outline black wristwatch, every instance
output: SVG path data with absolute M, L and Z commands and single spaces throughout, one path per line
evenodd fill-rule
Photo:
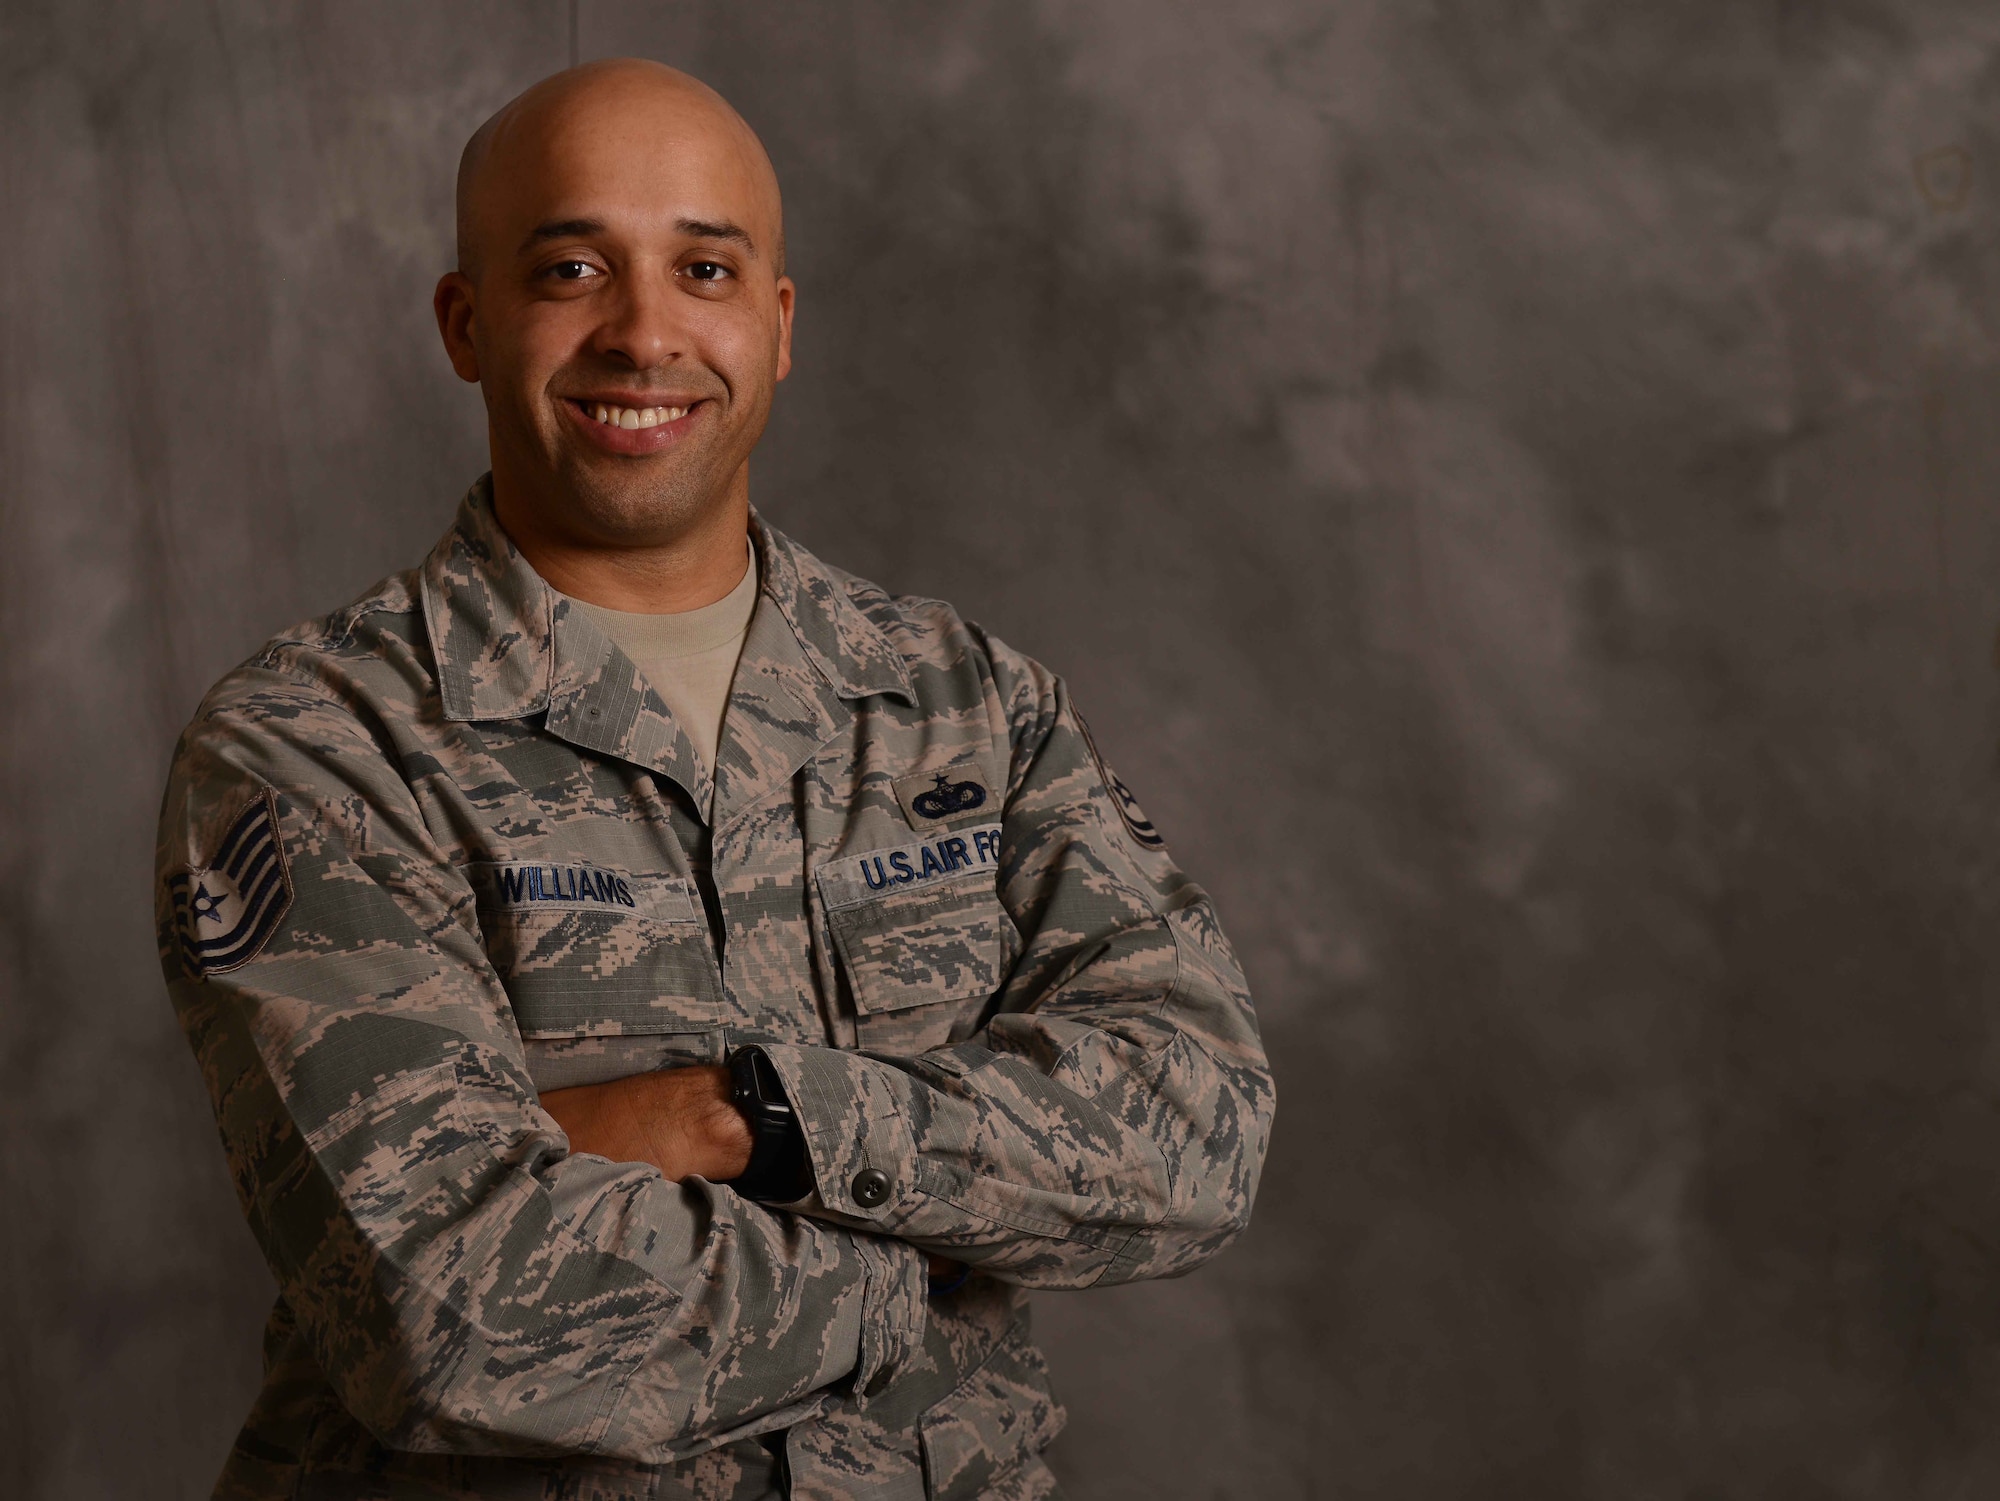
M 762 1049 L 753 1045 L 734 1048 L 728 1056 L 732 1100 L 752 1129 L 753 1143 L 749 1166 L 728 1185 L 746 1198 L 763 1203 L 789 1203 L 805 1197 L 814 1186 L 801 1127 L 774 1066 Z

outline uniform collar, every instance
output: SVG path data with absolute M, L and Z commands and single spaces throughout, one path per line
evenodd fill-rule
M 589 618 L 543 580 L 516 548 L 492 512 L 490 476 L 482 476 L 462 500 L 455 523 L 421 567 L 420 589 L 445 718 L 463 721 L 512 720 L 545 714 L 547 730 L 578 745 L 658 770 L 682 784 L 701 809 L 710 806 L 710 782 L 690 742 L 629 661 Z M 843 702 L 885 692 L 915 701 L 907 667 L 880 629 L 854 605 L 841 576 L 753 514 L 751 532 L 759 553 L 760 589 L 725 723 L 716 814 L 718 824 L 777 775 L 786 776 L 849 715 Z
M 752 529 L 759 555 L 762 598 L 770 601 L 788 625 L 807 658 L 843 699 L 858 699 L 874 694 L 895 694 L 914 705 L 915 695 L 904 659 L 879 628 L 854 604 L 847 589 L 848 576 L 828 567 L 814 555 L 764 522 L 753 508 Z

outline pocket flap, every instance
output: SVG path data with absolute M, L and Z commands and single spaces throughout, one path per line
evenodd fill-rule
M 928 1497 L 933 1501 L 972 1501 L 1030 1457 L 1039 1454 L 1063 1430 L 1067 1414 L 1051 1392 L 1046 1362 L 1017 1323 L 982 1364 L 949 1395 L 923 1414 L 919 1422 Z
M 902 893 L 828 912 L 828 921 L 860 1013 L 877 1014 L 989 995 L 1001 988 L 1006 933 L 1011 923 L 991 887 L 958 887 L 938 891 Z
M 1010 922 L 996 892 L 1001 825 L 990 824 L 941 830 L 925 838 L 827 861 L 816 873 L 822 904 L 859 1012 L 871 1015 L 992 994 L 1000 986 Z

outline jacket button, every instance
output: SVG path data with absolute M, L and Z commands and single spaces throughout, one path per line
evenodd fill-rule
M 864 1169 L 855 1176 L 850 1185 L 851 1196 L 855 1203 L 864 1208 L 876 1207 L 887 1200 L 890 1190 L 890 1182 L 887 1176 L 878 1169 Z

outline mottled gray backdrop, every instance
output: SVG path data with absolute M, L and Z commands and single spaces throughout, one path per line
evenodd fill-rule
M 0 675 L 0 1494 L 38 1500 L 202 1495 L 252 1389 L 269 1282 L 232 1202 L 204 1097 L 158 981 L 148 926 L 151 831 L 168 746 L 207 684 L 267 635 L 418 559 L 482 464 L 481 409 L 438 351 L 427 296 L 450 251 L 450 178 L 461 138 L 494 106 L 571 55 L 648 54 L 712 80 L 764 134 L 784 182 L 800 301 L 798 359 L 752 485 L 766 512 L 827 557 L 895 588 L 941 595 L 1070 676 L 1110 755 L 1224 912 L 1258 990 L 1282 1106 L 1254 1229 L 1194 1280 L 1039 1301 L 1071 1428 L 1053 1456 L 1077 1498 L 1979 1498 L 2000 1489 L 2000 827 L 1993 794 L 2000 727 L 2000 7 L 1987 0 L 798 0 L 794 3 L 67 3 L 6 3 L 0 19 Z

